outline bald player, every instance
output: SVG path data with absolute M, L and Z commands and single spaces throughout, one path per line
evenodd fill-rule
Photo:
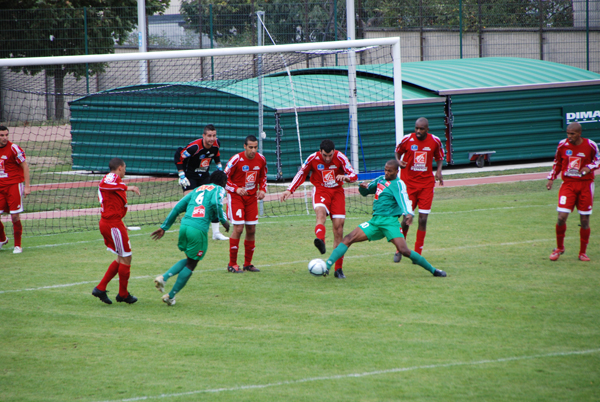
M 435 182 L 438 181 L 443 186 L 442 168 L 444 156 L 444 149 L 440 139 L 436 136 L 428 133 L 429 125 L 427 118 L 421 117 L 415 122 L 415 132 L 405 136 L 395 150 L 397 160 L 401 169 L 401 180 L 406 184 L 409 198 L 413 209 L 419 208 L 418 225 L 414 251 L 421 254 L 423 249 L 428 217 L 431 210 L 434 193 Z M 403 235 L 407 237 L 409 226 L 405 218 L 402 224 Z M 400 252 L 394 256 L 394 262 L 399 262 L 401 258 Z M 437 165 L 435 177 L 433 171 L 433 159 Z
M 548 176 L 547 189 L 551 190 L 555 179 L 561 174 L 563 182 L 560 186 L 557 211 L 558 211 L 558 220 L 556 226 L 557 247 L 553 250 L 549 257 L 551 261 L 556 261 L 565 251 L 564 240 L 567 227 L 566 222 L 569 215 L 576 207 L 580 215 L 580 240 L 579 261 L 591 261 L 586 252 L 590 234 L 589 220 L 592 212 L 594 189 L 594 170 L 600 166 L 600 155 L 597 144 L 593 141 L 582 137 L 582 128 L 579 123 L 575 122 L 568 125 L 567 130 L 567 138 L 560 141 L 555 156 L 552 170 Z
M 350 233 L 343 238 L 341 243 L 335 248 L 326 262 L 327 268 L 327 275 L 332 265 L 347 252 L 351 245 L 358 242 L 379 240 L 385 238 L 395 246 L 397 251 L 428 271 L 435 277 L 447 277 L 446 272 L 435 268 L 423 257 L 414 251 L 409 249 L 400 228 L 398 217 L 403 216 L 408 225 L 412 224 L 413 212 L 408 198 L 405 184 L 397 177 L 399 166 L 397 160 L 389 160 L 384 167 L 384 175 L 380 176 L 368 183 L 361 183 L 358 190 L 362 196 L 374 195 L 373 206 L 373 215 L 372 219 L 361 224 Z

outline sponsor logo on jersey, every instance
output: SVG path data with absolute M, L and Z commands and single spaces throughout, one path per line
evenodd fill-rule
M 204 218 L 205 216 L 205 207 L 201 205 L 200 206 L 194 207 L 194 209 L 192 215 L 193 218 Z
M 418 145 L 411 145 L 411 150 L 413 151 L 417 151 L 418 149 Z
M 322 164 L 318 164 L 317 167 L 318 170 L 322 170 L 324 169 L 324 165 Z
M 337 169 L 337 166 L 335 165 L 331 165 L 330 164 L 329 169 Z
M 430 147 L 424 147 L 423 150 L 426 151 L 431 151 Z
M 195 192 L 206 191 L 210 191 L 214 189 L 216 187 L 213 185 L 203 185 L 195 190 L 197 191 Z
M 566 176 L 577 177 L 581 177 L 580 168 L 581 170 L 581 158 L 577 157 L 574 157 L 570 156 L 569 158 L 567 170 L 565 173 Z
M 118 176 L 114 173 L 111 173 L 107 174 L 104 180 L 105 183 L 111 183 L 116 182 Z
M 260 167 L 258 166 L 256 166 L 252 169 L 255 170 L 260 170 Z
M 8 158 L 4 155 L 2 155 L 1 159 L 6 159 Z
M 247 172 L 246 175 L 245 188 L 248 190 L 254 189 L 257 178 L 257 172 L 255 171 L 251 171 L 253 172 Z
M 587 156 L 583 153 L 581 152 L 576 155 L 582 157 L 583 157 Z
M 187 158 L 191 156 L 187 150 L 185 150 L 182 152 L 182 156 L 184 156 L 184 158 Z
M 200 250 L 197 254 L 198 257 L 201 257 L 202 256 L 204 251 L 202 250 Z
M 375 195 L 374 194 L 374 199 L 377 200 L 379 199 L 379 195 L 384 191 L 386 187 L 384 184 L 380 183 L 377 184 L 377 189 Z
M 335 180 L 335 176 L 333 171 L 329 170 L 323 172 L 323 181 L 326 182 L 330 181 Z
M 202 158 L 200 166 L 203 167 L 208 167 L 210 165 L 211 159 L 207 158 L 203 159 Z
M 572 150 L 567 150 L 566 153 L 567 156 L 571 156 L 573 154 Z
M 427 152 L 419 151 L 421 152 L 415 152 L 414 156 L 414 160 L 412 168 L 413 171 L 427 171 Z
M 245 172 L 249 171 L 249 167 L 248 165 L 244 165 L 242 168 L 243 171 Z

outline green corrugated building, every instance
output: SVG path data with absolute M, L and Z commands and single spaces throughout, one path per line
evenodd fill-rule
M 579 120 L 584 127 L 584 136 L 600 142 L 600 75 L 565 65 L 522 58 L 483 58 L 406 63 L 402 64 L 404 134 L 412 132 L 416 118 L 424 116 L 430 120 L 430 131 L 445 141 L 448 164 L 468 164 L 479 155 L 488 155 L 495 161 L 525 161 L 542 158 L 552 158 L 559 140 L 564 138 L 567 121 Z M 243 149 L 243 140 L 248 135 L 258 135 L 258 79 L 226 82 L 211 81 L 153 84 L 115 89 L 92 95 L 71 102 L 74 169 L 104 171 L 109 157 L 120 156 L 127 160 L 129 173 L 159 174 L 174 173 L 173 156 L 175 149 L 201 136 L 203 125 L 215 123 L 222 146 L 222 159 L 226 160 Z M 264 114 L 264 153 L 269 164 L 269 179 L 291 179 L 304 159 L 317 149 L 321 139 L 331 138 L 340 151 L 346 148 L 348 128 L 348 84 L 345 67 L 296 70 L 292 72 L 293 93 L 288 76 L 283 72 L 262 78 Z M 361 171 L 380 170 L 386 160 L 393 157 L 395 142 L 392 65 L 357 66 L 358 117 L 361 146 L 359 153 Z M 299 147 L 296 112 L 301 139 Z

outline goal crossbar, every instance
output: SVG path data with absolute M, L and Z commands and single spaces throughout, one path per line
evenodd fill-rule
M 360 48 L 370 46 L 385 45 L 397 47 L 399 56 L 400 37 L 391 37 L 389 38 L 381 38 L 323 42 L 315 42 L 296 44 L 266 46 L 238 47 L 171 51 L 126 53 L 112 54 L 68 56 L 17 58 L 8 58 L 0 59 L 0 67 L 17 67 L 22 66 L 97 63 L 120 61 L 153 60 L 164 59 L 219 56 L 232 55 L 279 53 L 307 51 L 320 49 Z

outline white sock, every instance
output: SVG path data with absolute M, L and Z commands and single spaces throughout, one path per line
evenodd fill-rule
M 220 233 L 219 227 L 219 223 L 211 222 L 212 232 L 213 230 L 213 235 L 217 233 Z

